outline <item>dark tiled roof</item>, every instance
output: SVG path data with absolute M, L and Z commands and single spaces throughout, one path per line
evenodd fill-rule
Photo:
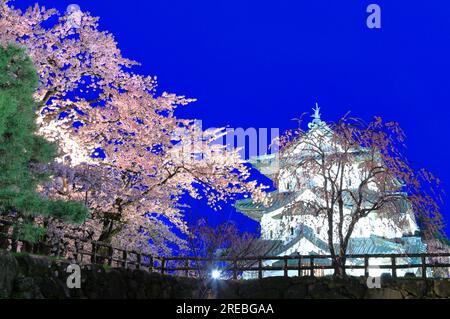
M 384 254 L 405 253 L 409 254 L 426 252 L 426 247 L 421 238 L 417 236 L 411 236 L 394 239 L 388 239 L 372 235 L 372 236 L 365 238 L 351 238 L 347 250 L 347 254 Z M 303 224 L 303 229 L 301 229 L 296 237 L 286 244 L 279 246 L 270 253 L 277 255 L 281 255 L 296 244 L 303 238 L 307 239 L 322 251 L 329 252 L 328 245 L 326 242 L 316 236 L 315 232 L 309 227 Z M 340 246 L 336 245 L 335 249 L 338 250 Z M 310 252 L 310 254 L 315 254 L 314 252 Z
M 264 204 L 255 202 L 251 199 L 240 200 L 236 201 L 234 205 L 237 210 L 243 213 L 249 217 L 258 221 L 260 221 L 263 214 L 273 211 L 289 204 L 293 202 L 298 194 L 297 192 L 283 192 L 273 191 L 275 192 L 268 193 L 270 202 L 269 206 L 264 206 Z
M 278 246 L 277 249 L 272 252 L 274 254 L 278 255 L 294 246 L 296 244 L 303 238 L 307 239 L 317 247 L 324 251 L 328 251 L 328 244 L 324 241 L 316 236 L 312 228 L 309 227 L 305 225 L 302 225 L 298 231 L 298 235 L 293 239 L 287 243 L 283 245 Z

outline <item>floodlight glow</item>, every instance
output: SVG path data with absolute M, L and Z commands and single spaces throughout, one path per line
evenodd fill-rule
M 212 280 L 213 279 L 219 279 L 221 275 L 221 272 L 218 270 L 213 270 L 211 273 Z

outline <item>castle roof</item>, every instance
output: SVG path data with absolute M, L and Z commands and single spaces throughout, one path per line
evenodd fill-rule
M 268 194 L 270 205 L 266 206 L 262 203 L 255 202 L 250 198 L 242 200 L 239 200 L 234 203 L 234 207 L 239 211 L 251 218 L 257 221 L 260 221 L 263 215 L 270 212 L 283 207 L 293 202 L 298 195 L 298 192 L 281 192 L 275 191 Z
M 413 254 L 426 252 L 426 247 L 419 236 L 405 236 L 401 238 L 391 239 L 384 238 L 373 235 L 369 237 L 362 237 L 350 238 L 346 253 L 352 255 L 375 254 Z M 328 244 L 317 236 L 311 228 L 305 225 L 302 225 L 301 230 L 296 237 L 287 243 L 282 245 L 278 245 L 270 254 L 282 255 L 301 240 L 304 238 L 311 242 L 316 247 L 327 254 L 329 251 Z M 309 255 L 318 255 L 318 253 L 312 251 Z M 335 250 L 339 251 L 339 245 L 335 245 Z M 410 258 L 411 262 L 415 258 Z

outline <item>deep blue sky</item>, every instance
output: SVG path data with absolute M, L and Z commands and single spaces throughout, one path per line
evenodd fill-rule
M 180 116 L 202 119 L 205 126 L 259 127 L 279 127 L 282 131 L 295 125 L 290 119 L 310 109 L 318 100 L 325 120 L 335 120 L 349 110 L 356 116 L 368 119 L 378 114 L 386 119 L 398 121 L 407 133 L 408 157 L 414 166 L 428 168 L 443 180 L 445 190 L 449 193 L 450 177 L 448 163 L 450 131 L 448 127 L 450 111 L 450 1 L 348 1 L 317 0 L 273 1 L 218 0 L 210 1 L 163 0 L 122 1 L 90 0 L 48 0 L 37 2 L 63 11 L 69 3 L 76 3 L 84 10 L 101 17 L 101 27 L 114 33 L 124 56 L 143 62 L 139 72 L 158 76 L 161 89 L 197 98 L 197 102 L 179 111 Z M 382 12 L 382 29 L 376 30 L 366 28 L 366 6 L 371 3 L 380 4 Z M 220 213 L 225 220 L 229 216 L 242 223 L 246 220 L 228 208 Z M 27 0 L 15 3 L 20 7 L 36 2 Z M 445 203 L 444 212 L 450 221 L 449 205 Z M 209 215 L 205 206 L 195 210 Z M 246 222 L 244 228 L 253 228 L 253 224 Z

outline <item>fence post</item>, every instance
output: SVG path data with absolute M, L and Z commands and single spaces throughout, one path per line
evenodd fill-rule
M 108 249 L 108 265 L 111 266 L 112 266 L 113 258 L 113 256 L 114 250 L 112 246 L 109 246 Z
M 284 277 L 288 277 L 288 261 L 287 256 L 284 256 Z
M 302 268 L 301 270 L 302 264 L 302 258 L 300 255 L 298 258 L 298 276 L 299 278 L 302 274 Z
M 11 251 L 14 252 L 18 252 L 18 240 L 13 237 L 12 239 L 11 237 Z
M 185 263 L 185 269 L 186 267 L 185 272 L 185 276 L 188 277 L 189 277 L 189 260 L 190 259 L 186 258 Z
M 236 280 L 237 278 L 237 261 L 238 260 L 234 259 L 233 264 L 233 279 Z
M 75 261 L 76 263 L 78 259 L 78 239 L 75 239 L 74 244 L 75 249 L 73 255 L 73 257 Z
M 426 256 L 424 255 L 421 256 L 421 260 L 422 266 L 421 264 L 422 272 L 422 278 L 427 278 L 426 271 Z
M 91 263 L 94 264 L 96 263 L 97 259 L 97 249 L 96 245 L 97 246 L 95 241 L 93 241 L 91 245 L 92 246 L 91 255 Z
M 166 261 L 164 257 L 161 259 L 161 274 L 164 275 L 165 271 L 165 263 Z
M 153 267 L 154 263 L 153 256 L 149 256 L 149 272 L 153 272 Z
M 128 262 L 127 260 L 128 254 L 127 250 L 124 250 L 122 253 L 122 268 L 123 266 L 126 270 L 128 266 Z
M 79 245 L 78 248 L 79 262 L 82 263 L 84 262 L 84 243 L 85 242 L 81 241 L 77 244 Z
M 62 239 L 60 238 L 58 238 L 57 243 L 56 252 L 56 256 L 57 258 L 60 257 L 60 251 L 61 247 L 60 249 Z
M 365 277 L 368 277 L 369 275 L 369 259 L 368 255 L 365 255 L 364 258 L 364 269 Z
M 142 254 L 138 253 L 136 255 L 136 269 L 141 269 L 141 255 Z
M 310 257 L 310 276 L 312 277 L 316 276 L 314 274 L 314 257 Z
M 396 257 L 391 257 L 392 273 L 392 277 L 395 278 L 397 277 L 396 266 Z
M 260 257 L 258 260 L 258 278 L 261 279 L 263 278 L 263 271 L 262 269 L 263 265 L 262 260 Z

